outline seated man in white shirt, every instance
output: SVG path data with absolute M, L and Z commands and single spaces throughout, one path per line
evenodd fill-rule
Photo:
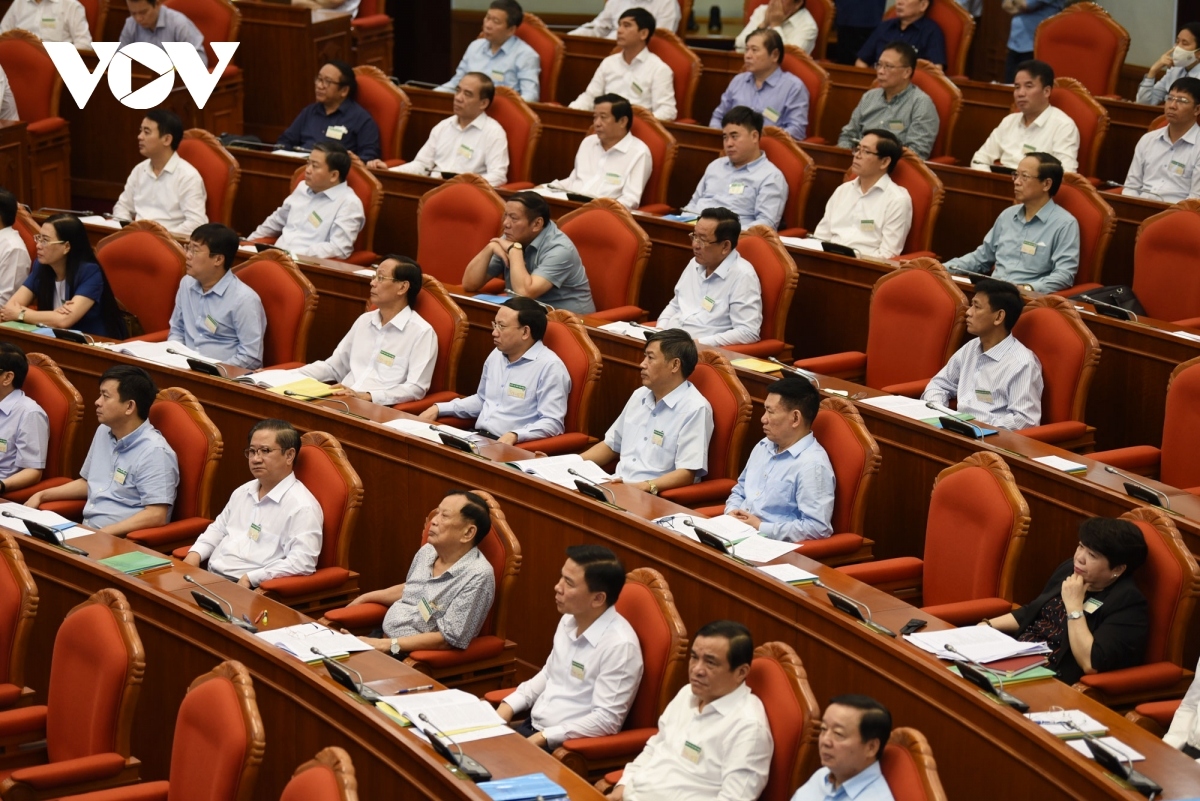
M 1200 79 L 1184 77 L 1173 82 L 1167 95 L 1164 110 L 1167 126 L 1145 133 L 1137 144 L 1122 192 L 1126 196 L 1141 197 L 1166 203 L 1176 203 L 1190 197 L 1200 197 L 1200 170 L 1196 169 L 1200 149 Z
M 1060 160 L 1066 172 L 1078 172 L 1079 131 L 1071 116 L 1049 103 L 1056 77 L 1053 68 L 1043 61 L 1029 60 L 1018 65 L 1013 87 L 1014 103 L 1018 110 L 1005 117 L 971 159 L 971 168 L 988 171 L 995 162 L 1015 171 L 1022 158 L 1033 152 L 1044 152 L 1052 154 Z
M 1200 717 L 1197 713 L 1200 706 L 1200 663 L 1198 663 L 1198 669 L 1170 724 L 1169 730 L 1163 739 L 1169 745 L 1180 750 L 1187 756 L 1200 762 Z
M 554 635 L 552 652 L 543 668 L 534 677 L 518 686 L 498 707 L 499 716 L 510 723 L 528 710 L 528 718 L 513 727 L 533 744 L 553 752 L 564 740 L 616 734 L 621 728 L 639 687 L 644 665 L 638 638 L 630 623 L 614 608 L 625 582 L 625 569 L 609 548 L 595 545 L 576 545 L 567 547 L 567 559 L 555 588 L 556 610 L 563 615 Z
M 0 34 L 16 29 L 28 31 L 44 42 L 70 42 L 79 50 L 91 51 L 93 47 L 85 10 L 79 0 L 13 0 L 0 23 Z
M 25 282 L 30 272 L 31 264 L 29 253 L 24 241 L 14 226 L 17 218 L 18 202 L 15 195 L 7 189 L 0 187 L 0 307 L 7 303 L 11 297 Z
M 569 33 L 573 36 L 584 36 L 614 39 L 619 20 L 629 8 L 644 7 L 654 16 L 658 28 L 674 32 L 678 30 L 681 17 L 681 11 L 678 0 L 606 0 L 604 8 L 596 18 Z
M 703 209 L 691 235 L 693 258 L 685 268 L 676 285 L 673 297 L 659 317 L 656 325 L 662 329 L 681 328 L 694 337 L 698 345 L 717 347 L 755 342 L 760 339 L 763 313 L 760 281 L 752 264 L 740 256 L 736 248 L 742 230 L 737 215 L 725 208 Z
M 652 156 L 646 144 L 631 133 L 633 114 L 632 105 L 624 98 L 615 94 L 605 94 L 596 98 L 593 114 L 593 133 L 584 139 L 577 152 L 573 171 L 566 179 L 546 185 L 552 190 L 557 189 L 591 198 L 601 197 L 612 198 L 631 209 L 637 209 L 653 166 Z
M 493 187 L 507 183 L 509 160 L 507 135 L 503 127 L 486 113 L 494 98 L 496 86 L 486 74 L 471 71 L 460 80 L 454 94 L 453 109 L 455 114 L 434 126 L 428 139 L 411 162 L 391 168 L 394 172 L 449 178 L 462 173 L 478 174 Z M 386 163 L 379 159 L 369 162 L 369 167 L 386 168 Z
M 898 138 L 888 130 L 872 129 L 865 132 L 862 139 L 854 149 L 851 170 L 856 176 L 852 181 L 842 183 L 833 193 L 826 205 L 825 213 L 814 232 L 814 238 L 853 248 L 859 255 L 891 260 L 901 253 L 911 227 L 912 217 L 912 201 L 906 189 L 892 181 L 890 176 L 901 159 L 903 150 Z
M 735 49 L 740 52 L 744 52 L 748 36 L 755 31 L 764 28 L 775 30 L 780 34 L 785 45 L 793 45 L 811 55 L 819 34 L 818 27 L 814 18 L 807 8 L 806 0 L 769 0 L 754 8 L 741 31 L 735 39 Z
M 835 798 L 863 801 L 895 801 L 881 768 L 880 759 L 891 735 L 892 721 L 890 712 L 878 701 L 862 695 L 843 695 L 832 698 L 824 713 L 818 741 L 821 766 L 793 796 L 791 801 L 825 801 Z
M 7 76 L 2 67 L 0 67 L 0 121 L 18 121 L 20 118 L 13 94 Z
M 176 153 L 184 133 L 182 121 L 174 112 L 164 108 L 156 108 L 147 112 L 141 124 L 137 140 L 139 153 L 146 159 L 134 167 L 114 207 L 113 216 L 127 220 L 147 219 L 161 224 L 172 233 L 187 236 L 198 226 L 208 222 L 206 208 L 206 189 L 198 170 Z
M 674 121 L 677 115 L 673 72 L 663 60 L 649 50 L 648 43 L 657 27 L 654 18 L 645 8 L 633 7 L 621 14 L 616 33 L 616 42 L 621 51 L 604 58 L 585 91 L 570 104 L 571 109 L 590 110 L 601 95 L 614 94 L 629 98 L 633 104 L 649 109 L 656 118 L 665 121 Z
M 1015 285 L 993 279 L 983 279 L 976 282 L 974 295 L 966 315 L 966 332 L 975 337 L 960 348 L 928 385 L 920 398 L 943 406 L 956 397 L 958 412 L 971 414 L 979 422 L 998 428 L 1016 430 L 1040 425 L 1043 387 L 1042 369 L 1037 356 L 1011 334 L 1025 304 Z
M 306 167 L 304 180 L 288 197 L 250 236 L 250 241 L 278 236 L 274 245 L 286 251 L 317 258 L 344 259 L 352 253 L 356 239 L 365 222 L 362 203 L 347 182 L 352 160 L 346 148 L 335 142 L 321 142 L 313 147 Z
M 299 372 L 322 381 L 337 381 L 334 396 L 349 396 L 383 405 L 391 405 L 423 398 L 428 391 L 438 352 L 437 336 L 432 326 L 415 311 L 414 305 L 422 288 L 423 276 L 418 263 L 404 256 L 388 255 L 379 265 L 370 285 L 369 301 L 375 308 L 359 317 L 328 359 L 306 365 Z
M 188 565 L 199 566 L 206 561 L 209 571 L 249 588 L 256 588 L 264 581 L 282 576 L 311 575 L 315 570 L 322 543 L 323 512 L 315 496 L 295 477 L 294 464 L 300 450 L 300 433 L 285 420 L 267 419 L 259 422 L 252 428 L 246 453 L 253 479 L 234 491 L 222 512 L 191 547 L 184 560 Z
M 741 623 L 721 619 L 700 627 L 691 645 L 688 672 L 689 684 L 681 689 L 660 716 L 657 732 L 649 739 L 641 753 L 624 768 L 622 778 L 608 797 L 614 801 L 710 801 L 714 799 L 757 799 L 768 781 L 774 745 L 764 705 L 745 682 L 753 660 L 754 646 L 750 631 Z
M 706 474 L 709 442 L 714 428 L 712 410 L 708 401 L 688 379 L 698 363 L 697 349 L 691 335 L 681 329 L 666 329 L 649 336 L 640 368 L 642 387 L 634 391 L 617 419 L 607 432 L 604 440 L 583 453 L 582 458 L 604 466 L 620 457 L 613 482 L 623 482 L 655 495 L 662 490 L 693 484 Z

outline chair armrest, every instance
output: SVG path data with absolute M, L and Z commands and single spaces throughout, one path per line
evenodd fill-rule
M 350 575 L 350 570 L 336 565 L 317 569 L 312 575 L 299 575 L 279 577 L 262 582 L 259 587 L 264 590 L 286 597 L 294 597 L 334 589 L 344 584 Z
M 1169 729 L 1175 714 L 1181 704 L 1182 699 L 1175 699 L 1171 700 L 1158 701 L 1139 704 L 1132 712 L 1127 713 L 1126 717 L 1139 725 L 1143 725 L 1133 716 L 1139 715 L 1155 722 L 1163 731 L 1156 735 L 1160 737 Z
M 904 253 L 897 256 L 895 261 L 902 263 L 920 258 L 932 258 L 936 260 L 940 260 L 938 256 L 934 251 L 926 250 L 921 250 L 908 253 Z
M 157 781 L 146 783 L 117 787 L 70 797 L 75 801 L 168 801 L 169 781 Z
M 505 639 L 491 635 L 484 635 L 471 640 L 466 649 L 449 648 L 420 650 L 411 652 L 406 660 L 406 664 L 415 667 L 419 662 L 431 667 L 441 669 L 462 666 L 476 661 L 496 658 L 504 651 Z
M 974 625 L 983 619 L 997 617 L 1010 613 L 1013 607 L 1011 602 L 1000 598 L 992 597 L 939 605 L 921 607 L 921 611 L 959 627 Z
M 35 135 L 44 135 L 56 132 L 67 127 L 67 121 L 61 117 L 49 117 L 32 122 L 27 125 L 27 133 Z
M 508 191 L 513 192 L 533 189 L 535 185 L 534 183 L 526 181 L 518 181 L 514 182 L 510 182 L 497 187 L 497 191 Z
M 806 238 L 808 235 L 808 229 L 801 227 L 793 227 L 780 230 L 776 233 L 781 237 L 787 237 Z
M 427 394 L 424 398 L 395 404 L 392 408 L 414 415 L 418 415 L 436 403 L 446 403 L 463 397 L 458 393 L 451 391 L 440 391 Z
M 957 160 L 954 156 L 944 155 L 928 159 L 928 162 L 932 163 L 950 165 L 957 165 Z
M 356 18 L 352 22 L 352 29 L 369 28 L 379 28 L 388 26 L 393 22 L 392 18 L 384 14 L 375 14 Z
M 822 145 L 826 144 L 827 140 L 823 137 L 819 136 L 811 136 L 806 138 L 801 142 L 804 144 L 813 144 Z
M 132 341 L 159 342 L 165 342 L 171 330 L 167 329 L 162 330 L 143 334 L 144 335 L 129 338 L 123 341 L 129 342 Z
M 16 783 L 26 784 L 38 790 L 44 790 L 111 778 L 119 774 L 126 764 L 126 758 L 118 753 L 110 752 L 97 754 L 19 769 L 10 774 L 9 780 Z
M 1155 447 L 1142 445 L 1095 452 L 1087 456 L 1092 459 L 1115 467 L 1119 469 L 1143 475 L 1157 473 L 1161 460 L 1161 449 Z
M 801 543 L 797 552 L 804 556 L 818 561 L 852 554 L 858 551 L 862 546 L 864 539 L 861 535 L 852 533 L 838 533 L 826 538 L 811 540 L 807 540 Z
M 1061 421 L 1056 423 L 1051 423 L 1018 430 L 1014 432 L 1029 438 L 1051 444 L 1062 442 L 1084 436 L 1088 430 L 1085 423 L 1078 421 Z
M 1182 327 L 1193 328 L 1200 328 L 1200 317 L 1194 317 L 1181 320 L 1174 321 L 1174 324 Z
M 22 697 L 23 689 L 20 685 L 9 683 L 0 684 L 0 710 L 12 708 Z
M 737 484 L 734 479 L 716 478 L 698 483 L 663 491 L 661 497 L 682 505 L 692 507 L 712 504 L 727 499 L 732 489 Z
M 35 484 L 23 489 L 10 491 L 4 496 L 4 499 L 16 503 L 23 503 L 38 492 L 54 487 L 70 483 L 73 479 L 63 476 L 44 479 Z
M 866 354 L 861 352 L 843 352 L 832 354 L 802 359 L 795 361 L 794 366 L 823 375 L 848 379 L 861 378 L 865 372 L 867 361 Z
M 484 694 L 483 699 L 487 702 L 498 706 L 502 702 L 510 695 L 514 692 L 516 688 L 504 688 L 496 690 L 490 691 Z
M 667 203 L 652 203 L 650 204 L 644 204 L 639 206 L 638 211 L 648 214 L 658 216 L 663 216 L 671 213 L 675 208 Z
M 880 390 L 890 394 L 899 395 L 911 398 L 919 398 L 933 377 L 884 386 Z
M 372 629 L 380 627 L 388 610 L 385 605 L 374 603 L 365 603 L 329 610 L 324 613 L 325 619 L 348 629 Z
M 212 521 L 205 518 L 196 517 L 175 521 L 162 526 L 141 529 L 131 532 L 126 536 L 129 540 L 165 553 L 183 545 L 190 545 L 205 531 Z
M 725 504 L 718 504 L 709 506 L 694 508 L 694 511 L 707 517 L 716 517 L 724 514 Z
M 1071 297 L 1078 294 L 1092 291 L 1103 287 L 1102 284 L 1091 282 L 1093 283 L 1083 283 L 1061 290 L 1055 292 L 1050 294 L 1059 295 L 1065 297 Z
M 900 557 L 891 559 L 841 566 L 836 569 L 868 585 L 889 584 L 908 581 L 909 586 L 920 587 L 923 576 L 923 560 L 913 557 Z
M 616 786 L 621 780 L 623 776 L 623 769 L 620 770 L 612 771 L 604 775 L 603 781 L 608 783 L 611 786 Z
M 171 551 L 171 556 L 178 559 L 183 560 L 187 555 L 190 550 L 190 546 L 182 546 Z
M 584 432 L 568 432 L 563 434 L 546 438 L 522 442 L 518 445 L 525 450 L 544 453 L 549 456 L 581 452 L 596 441 Z
M 647 311 L 635 305 L 626 305 L 594 312 L 590 316 L 595 317 L 612 322 L 620 321 L 627 322 L 637 322 L 643 319 L 647 315 Z
M 8 710 L 0 713 L 0 739 L 9 739 L 23 735 L 36 734 L 40 737 L 44 737 L 47 707 L 43 705 L 39 705 Z
M 730 345 L 724 346 L 728 350 L 758 358 L 779 357 L 788 346 L 780 339 L 765 339 L 750 343 Z
M 581 755 L 588 760 L 603 760 L 626 756 L 631 759 L 641 752 L 648 740 L 658 731 L 656 727 L 647 727 L 620 731 L 616 734 L 591 738 L 577 738 L 562 742 L 561 749 Z
M 81 522 L 86 500 L 59 500 L 42 503 L 39 508 L 40 510 L 53 512 L 76 522 Z
M 1110 698 L 1169 690 L 1179 683 L 1185 676 L 1182 668 L 1170 662 L 1159 662 L 1152 664 L 1138 666 L 1083 676 L 1075 686 L 1086 694 L 1095 695 L 1093 691 L 1097 691 Z
M 366 267 L 377 263 L 380 259 L 380 255 L 372 251 L 364 250 L 354 250 L 347 258 L 341 261 L 354 265 Z

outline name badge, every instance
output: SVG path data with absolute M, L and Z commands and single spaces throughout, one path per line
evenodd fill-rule
M 1092 614 L 1103 605 L 1104 602 L 1096 598 L 1088 598 L 1083 605 L 1083 611 L 1087 614 Z
M 585 676 L 585 666 L 581 663 L 572 660 L 570 673 L 571 677 L 579 680 L 583 680 Z
M 308 217 L 309 223 L 315 228 L 319 228 L 323 221 L 319 214 L 315 211 L 311 211 Z
M 702 300 L 701 305 L 703 310 L 707 312 L 712 310 L 715 305 L 715 300 L 708 296 L 705 296 Z
M 325 136 L 330 139 L 340 141 L 347 132 L 348 134 L 348 129 L 344 126 L 339 125 L 335 126 L 330 126 L 326 129 Z
M 644 91 L 640 85 L 635 82 L 631 82 L 631 87 L 634 93 L 640 95 Z
M 248 536 L 253 542 L 258 542 L 260 538 L 262 530 L 261 524 L 254 523 L 249 526 Z
M 503 82 L 505 78 L 505 72 L 498 70 L 491 70 L 491 76 L 494 82 L 499 83 Z
M 1169 165 L 1169 172 L 1177 176 L 1183 176 L 1185 172 L 1185 165 L 1180 162 L 1172 160 Z
M 663 445 L 664 439 L 664 432 L 660 430 L 654 430 L 652 434 L 652 444 L 660 447 Z
M 989 404 L 993 404 L 993 396 L 991 390 L 981 389 L 975 389 L 976 399 L 982 403 Z
M 428 622 L 433 617 L 436 607 L 427 600 L 423 598 L 418 602 L 418 610 L 421 617 L 424 622 Z
M 42 18 L 41 23 L 41 27 L 46 28 L 52 29 L 56 28 L 57 22 L 56 18 L 52 17 L 48 17 L 46 18 Z
M 128 471 L 121 468 L 116 468 L 113 478 L 114 481 L 119 484 L 124 485 L 127 479 Z
M 894 133 L 902 132 L 905 128 L 903 121 L 899 120 L 893 120 L 888 122 L 888 129 Z
M 203 322 L 205 328 L 211 333 L 216 333 L 218 325 L 215 319 L 210 315 L 205 315 Z
M 621 184 L 622 180 L 620 173 L 607 172 L 605 175 L 605 182 L 610 185 L 617 186 Z
M 457 149 L 458 156 L 469 161 L 473 156 L 473 148 L 465 144 L 460 143 Z
M 1031 153 L 1036 152 L 1035 146 L 1030 144 L 1024 144 L 1022 149 L 1024 153 L 1028 154 Z
M 1029 241 L 1023 241 L 1021 247 L 1021 253 L 1028 255 L 1036 255 L 1037 243 Z
M 873 220 L 869 219 L 860 220 L 860 230 L 864 232 L 873 232 L 875 229 L 875 225 Z
M 377 361 L 382 364 L 389 367 L 393 366 L 395 356 L 393 354 L 381 349 L 378 354 Z
M 526 387 L 514 383 L 510 383 L 507 390 L 507 394 L 511 397 L 519 399 L 525 399 L 526 395 Z
M 734 195 L 740 195 L 744 193 L 745 188 L 745 184 L 741 182 L 735 182 L 730 184 L 729 189 L 729 194 Z
M 681 754 L 684 759 L 693 764 L 699 764 L 702 755 L 702 751 L 701 747 L 686 740 Z
M 0 453 L 6 453 L 8 449 L 8 443 L 6 439 L 0 438 Z
M 773 123 L 777 122 L 780 116 L 780 112 L 769 106 L 763 109 L 763 115 L 769 122 Z

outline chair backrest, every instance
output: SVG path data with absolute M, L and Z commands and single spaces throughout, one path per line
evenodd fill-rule
M 301 435 L 301 448 L 294 465 L 296 477 L 314 495 L 321 507 L 323 515 L 321 551 L 317 561 L 317 568 L 348 566 L 351 542 L 364 495 L 362 481 L 336 438 L 325 432 L 311 431 Z
M 975 20 L 967 10 L 954 0 L 931 0 L 925 16 L 937 24 L 943 33 L 946 59 L 945 74 L 949 76 L 966 76 L 966 61 L 975 29 Z M 884 19 L 892 19 L 897 15 L 894 4 L 884 15 Z
M 108 10 L 108 3 L 100 0 L 79 0 L 85 12 L 90 35 L 94 41 L 102 38 Z
M 416 258 L 424 273 L 444 283 L 461 284 L 465 268 L 472 258 L 493 238 L 501 235 L 505 202 L 483 178 L 474 174 L 460 174 L 425 193 L 418 201 L 417 212 L 418 245 Z
M 760 144 L 769 161 L 781 170 L 787 185 L 787 196 L 780 228 L 802 227 L 808 198 L 816 173 L 813 160 L 785 130 L 775 126 L 765 127 L 760 137 Z
M 1057 295 L 1041 295 L 1029 301 L 1013 329 L 1012 334 L 1035 354 L 1042 366 L 1043 385 L 1041 423 L 1045 424 L 1067 421 L 1084 421 L 1089 388 L 1100 359 L 1101 351 L 1097 338 L 1082 321 L 1072 302 Z
M 316 289 L 286 253 L 277 249 L 266 249 L 234 268 L 236 277 L 256 292 L 262 302 L 267 323 L 263 344 L 263 364 L 268 366 L 296 361 L 307 362 L 307 341 L 319 299 Z
M 331 746 L 319 752 L 314 759 L 302 764 L 297 768 L 280 796 L 280 801 L 358 801 L 356 773 L 349 754 L 341 747 Z
M 874 285 L 870 304 L 867 352 L 866 384 L 875 389 L 934 377 L 960 347 L 965 330 L 965 316 L 968 305 L 965 295 L 955 284 L 943 266 L 933 258 L 923 257 L 902 263 L 901 269 L 884 274 Z
M 203 37 L 210 71 L 214 68 L 218 60 L 212 48 L 212 42 L 237 42 L 241 19 L 241 13 L 231 0 L 163 0 L 165 5 L 185 15 L 199 30 Z
M 938 775 L 936 764 L 926 738 L 916 729 L 902 727 L 893 729 L 881 758 L 881 770 L 895 801 L 948 801 Z
M 548 28 L 536 14 L 526 11 L 521 24 L 517 28 L 515 34 L 533 49 L 538 54 L 540 62 L 539 91 L 539 99 L 543 102 L 552 102 L 556 100 L 557 85 L 565 54 L 565 45 L 562 39 Z
M 762 801 L 787 801 L 801 783 L 801 774 L 816 748 L 821 722 L 821 712 L 801 661 L 793 648 L 785 643 L 774 641 L 757 646 L 746 681 L 748 686 L 764 705 L 774 745 L 766 786 L 758 797 Z
M 914 84 L 928 95 L 934 104 L 940 122 L 937 135 L 931 150 L 931 157 L 946 155 L 951 151 L 953 134 L 962 105 L 962 93 L 940 68 L 925 59 L 919 59 L 912 78 Z M 951 2 L 957 5 L 956 0 L 943 0 L 943 2 Z
M 10 683 L 22 688 L 24 681 L 26 655 L 38 607 L 38 590 L 15 539 L 5 532 L 0 532 L 0 597 L 0 683 Z
M 1168 384 L 1164 419 L 1160 469 L 1160 480 L 1175 487 L 1186 488 L 1200 487 L 1200 356 L 1177 365 L 1172 372 Z
M 31 262 L 37 258 L 36 247 L 34 237 L 40 233 L 40 226 L 34 219 L 25 206 L 19 203 L 17 209 L 17 218 L 14 226 L 20 235 L 29 255 Z
M 1131 41 L 1129 33 L 1101 6 L 1092 2 L 1079 2 L 1042 21 L 1036 30 L 1034 42 L 1034 58 L 1044 61 L 1052 67 L 1056 75 L 1066 76 L 1078 80 L 1094 95 L 1111 95 L 1116 91 L 1120 70 L 1124 62 Z
M 590 338 L 581 320 L 570 311 L 558 309 L 549 312 L 547 328 L 543 343 L 562 360 L 572 381 L 564 423 L 564 432 L 587 432 L 589 428 L 591 403 L 597 389 L 602 367 L 602 358 L 599 350 Z
M 434 392 L 453 389 L 456 385 L 458 366 L 468 333 L 468 319 L 465 313 L 451 297 L 440 281 L 428 274 L 423 274 L 423 287 L 414 306 L 414 311 L 432 326 L 437 338 L 438 350 L 429 391 Z
M 241 176 L 240 166 L 235 157 L 210 132 L 197 128 L 185 130 L 183 140 L 179 143 L 178 152 L 179 156 L 193 166 L 200 174 L 206 190 L 206 214 L 210 222 L 219 222 L 228 226 L 232 224 L 232 214 L 237 191 Z
M 532 167 L 542 131 L 542 122 L 531 106 L 509 87 L 497 86 L 494 100 L 486 112 L 503 127 L 506 133 L 509 156 L 508 182 L 531 182 Z
M 821 120 L 830 90 L 830 81 L 828 72 L 811 56 L 798 47 L 790 44 L 785 46 L 785 50 L 781 64 L 782 69 L 794 75 L 804 83 L 809 95 L 809 110 L 807 128 L 808 137 L 817 136 L 820 129 Z
M 383 191 L 382 184 L 365 166 L 357 155 L 351 154 L 351 166 L 347 182 L 360 201 L 364 211 L 365 221 L 354 244 L 354 251 L 369 251 L 373 249 L 374 235 L 383 199 Z M 305 167 L 300 167 L 293 174 L 290 187 L 292 191 L 304 180 Z
M 1141 530 L 1148 549 L 1147 561 L 1134 574 L 1134 578 L 1147 600 L 1149 624 L 1144 663 L 1171 662 L 1184 668 L 1184 648 L 1200 588 L 1200 568 L 1174 523 L 1165 511 L 1150 507 L 1139 507 L 1121 515 L 1121 519 L 1131 520 Z
M 871 483 L 881 464 L 881 451 L 854 404 L 845 398 L 829 397 L 822 401 L 812 427 L 814 437 L 827 453 L 835 476 L 835 502 L 831 521 L 834 533 L 862 534 Z
M 1082 175 L 1093 176 L 1096 172 L 1096 164 L 1110 121 L 1108 112 L 1077 79 L 1067 77 L 1057 77 L 1051 95 L 1050 102 L 1073 119 L 1079 132 L 1078 169 Z
M 10 78 L 9 85 L 22 120 L 31 123 L 59 116 L 59 103 L 63 85 L 62 79 L 40 40 L 33 34 L 20 29 L 13 29 L 0 35 L 0 66 Z
M 798 283 L 799 270 L 791 256 L 783 246 L 774 230 L 764 225 L 759 224 L 742 231 L 737 246 L 738 254 L 752 264 L 760 283 L 763 318 L 759 336 L 760 340 L 774 339 L 784 342 L 788 310 Z
M 588 280 L 597 311 L 637 304 L 644 274 L 651 250 L 650 238 L 625 207 L 615 200 L 607 198 L 597 198 L 563 216 L 558 222 L 559 229 L 568 236 L 579 252 Z
M 932 237 L 945 193 L 942 182 L 920 158 L 908 148 L 904 148 L 903 155 L 890 177 L 896 183 L 908 191 L 912 204 L 912 218 L 910 230 L 904 246 L 906 253 L 930 250 Z
M 650 51 L 663 60 L 672 71 L 674 78 L 674 89 L 678 119 L 683 120 L 692 118 L 692 108 L 702 69 L 701 59 L 676 34 L 659 28 L 647 43 Z
M 159 430 L 176 455 L 179 469 L 179 483 L 172 517 L 177 521 L 196 517 L 211 519 L 210 496 L 223 450 L 222 434 L 205 412 L 202 406 L 190 392 L 177 387 L 168 387 L 159 391 L 148 416 L 152 425 Z
M 147 220 L 139 220 L 104 238 L 95 246 L 95 255 L 115 296 L 124 308 L 137 317 L 146 333 L 168 330 L 180 281 L 184 275 L 186 259 L 183 249 L 169 232 L 159 223 Z
M 688 657 L 688 639 L 686 629 L 675 605 L 672 594 L 664 577 L 653 568 L 639 568 L 627 574 L 625 584 L 615 605 L 618 613 L 628 621 L 637 634 L 643 658 L 643 673 L 639 687 L 624 724 L 625 729 L 655 727 L 662 712 L 685 680 Z
M 1135 245 L 1133 285 L 1134 293 L 1150 317 L 1169 321 L 1189 319 L 1200 315 L 1200 261 L 1194 248 L 1189 247 L 1200 233 L 1200 200 L 1189 199 L 1144 219 L 1139 226 Z
M 30 367 L 22 390 L 47 413 L 49 432 L 43 479 L 76 475 L 71 462 L 72 451 L 79 424 L 82 419 L 84 405 L 82 397 L 51 358 L 41 353 L 28 353 L 27 358 Z
M 666 203 L 669 184 L 678 150 L 678 143 L 674 137 L 661 122 L 654 117 L 652 112 L 644 107 L 634 105 L 631 131 L 634 136 L 645 144 L 651 153 L 652 167 L 640 200 L 641 206 L 657 203 Z
M 101 589 L 68 613 L 55 637 L 47 696 L 46 733 L 48 762 L 52 763 L 115 751 L 128 759 L 133 718 L 145 666 L 145 653 L 135 625 L 133 613 L 124 595 L 118 589 Z
M 998 454 L 978 452 L 940 472 L 935 480 L 926 525 L 923 580 L 923 604 L 929 606 L 996 597 L 1012 601 L 1014 580 L 1030 521 L 1029 508 L 1004 460 Z
M 727 359 L 714 349 L 705 348 L 700 350 L 698 363 L 689 380 L 708 401 L 712 408 L 714 428 L 709 447 L 707 478 L 725 478 L 736 479 L 740 471 L 739 461 L 749 426 L 751 411 L 750 397 Z
M 1080 255 L 1079 266 L 1074 281 L 1076 285 L 1099 280 L 1109 244 L 1116 227 L 1116 214 L 1100 192 L 1082 175 L 1075 173 L 1066 173 L 1054 201 L 1070 213 L 1078 221 L 1080 237 Z
M 250 673 L 240 662 L 230 660 L 223 662 L 191 683 L 177 713 L 172 749 L 167 801 L 208 801 L 215 799 L 246 801 L 253 799 L 257 773 L 265 751 L 265 734 Z
M 354 68 L 358 86 L 357 102 L 369 113 L 379 128 L 382 159 L 397 159 L 401 157 L 401 145 L 412 106 L 411 100 L 403 90 L 394 84 L 379 68 L 369 65 L 361 65 Z

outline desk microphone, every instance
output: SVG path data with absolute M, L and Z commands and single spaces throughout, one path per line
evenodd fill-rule
M 931 401 L 926 401 L 925 403 L 926 407 L 952 417 L 956 417 L 958 413 L 941 404 Z
M 595 495 L 580 488 L 580 480 L 593 487 L 599 491 L 603 496 L 607 496 L 608 500 L 601 500 L 620 510 L 625 511 L 615 501 L 615 496 L 610 489 L 595 481 L 571 467 L 567 467 L 568 473 L 576 477 L 576 484 L 583 493 L 595 498 Z
M 961 675 L 980 688 L 995 695 L 1001 702 L 1018 710 L 1023 713 L 1028 711 L 1029 707 L 1025 702 L 1004 690 L 1002 677 L 995 671 L 988 668 L 972 659 L 957 649 L 952 644 L 946 643 L 944 649 L 961 657 L 973 668 L 969 669 L 960 664 L 959 669 Z M 988 679 L 989 675 L 994 676 L 998 687 Z
M 817 374 L 811 372 L 795 366 L 786 364 L 774 356 L 768 358 L 769 361 L 782 368 L 783 372 L 788 372 L 804 378 L 812 383 L 819 391 L 821 388 Z
M 361 673 L 348 665 L 340 664 L 320 651 L 316 646 L 311 646 L 310 651 L 320 657 L 331 678 L 348 690 L 360 696 L 363 700 L 373 704 L 382 700 L 382 696 L 374 690 L 365 686 Z
M 422 731 L 429 737 L 431 744 L 437 752 L 452 763 L 464 774 L 474 782 L 487 781 L 491 780 L 492 774 L 474 759 L 466 755 L 455 741 L 428 718 L 422 711 L 417 718 L 432 727 L 443 738 L 457 749 L 457 755 L 450 751 L 442 741 L 423 726 Z M 411 721 L 416 722 L 410 713 L 401 713 Z
M 825 584 L 818 578 L 813 583 L 827 592 L 831 603 L 834 607 L 859 620 L 872 630 L 890 637 L 896 638 L 895 632 L 874 621 L 870 608 L 864 603 L 836 591 Z
M 233 613 L 232 605 L 220 596 L 206 587 L 200 584 L 189 574 L 184 574 L 183 580 L 196 586 L 199 591 L 193 589 L 192 594 L 201 608 L 223 617 L 227 623 L 231 623 L 251 633 L 257 633 L 258 629 L 254 625 L 236 617 Z M 214 609 L 212 602 L 205 596 L 210 596 L 221 605 Z
M 1104 187 L 1115 188 L 1130 189 L 1135 192 L 1153 195 L 1161 202 L 1165 203 L 1167 202 L 1163 196 L 1144 187 L 1132 187 L 1129 185 L 1116 182 L 1116 181 L 1109 180 L 1101 182 Z
M 1093 734 L 1078 726 L 1073 720 L 1063 719 L 1063 725 L 1081 734 L 1089 750 L 1097 763 L 1128 783 L 1131 787 L 1152 800 L 1162 791 L 1162 787 L 1148 777 L 1135 770 L 1131 759 L 1124 753 L 1110 747 Z
M 321 401 L 338 403 L 346 408 L 340 411 L 344 414 L 362 420 L 367 420 L 368 418 L 353 412 L 345 401 L 334 398 L 313 396 L 307 395 L 290 390 L 285 390 L 283 394 L 286 396 L 311 401 Z
M 1112 466 L 1106 465 L 1104 471 L 1124 479 L 1124 487 L 1130 496 L 1155 505 L 1160 505 L 1167 510 L 1171 510 L 1169 498 L 1165 493 L 1137 480 L 1130 476 L 1119 471 Z
M 1132 322 L 1138 322 L 1138 315 L 1132 311 L 1123 307 L 1097 299 L 1086 293 L 1082 293 L 1073 297 L 1091 304 L 1098 309 L 1104 309 L 1115 313 L 1110 313 L 1105 315 Z
M 212 375 L 219 375 L 219 377 L 229 378 L 228 374 L 224 367 L 221 363 L 204 359 L 197 359 L 189 354 L 178 351 L 173 348 L 166 348 L 168 354 L 179 356 L 185 359 L 193 370 Z M 208 366 L 197 369 L 196 363 Z
M 77 547 L 66 543 L 60 532 L 53 528 L 32 520 L 26 519 L 4 510 L 2 515 L 22 522 L 30 536 L 52 545 L 84 557 L 88 556 L 87 552 Z
M 95 211 L 85 210 L 77 210 L 60 208 L 48 207 L 43 206 L 38 209 L 39 211 L 68 214 L 78 217 L 91 216 L 96 216 Z

